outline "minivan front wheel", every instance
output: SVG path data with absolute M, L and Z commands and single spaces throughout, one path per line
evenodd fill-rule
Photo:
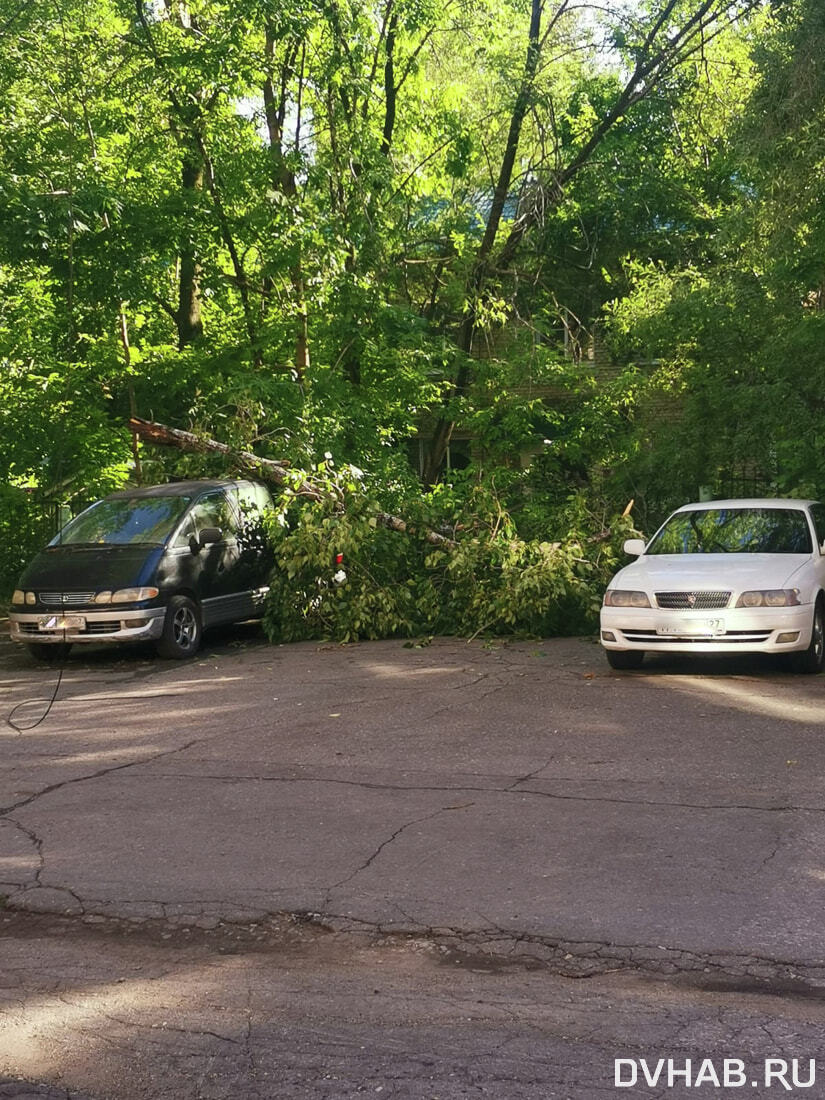
M 173 659 L 183 659 L 193 656 L 200 646 L 202 632 L 200 611 L 196 603 L 184 595 L 173 596 L 167 607 L 162 634 L 156 645 L 156 650 L 160 656 Z

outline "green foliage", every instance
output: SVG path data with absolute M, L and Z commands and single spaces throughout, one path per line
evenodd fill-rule
M 700 252 L 643 259 L 637 253 L 624 258 L 621 282 L 625 293 L 609 306 L 609 328 L 614 356 L 637 367 L 646 376 L 646 401 L 660 416 L 645 416 L 646 430 L 624 472 L 631 495 L 641 498 L 641 514 L 659 519 L 670 506 L 695 494 L 700 486 L 715 496 L 776 494 L 822 496 L 825 488 L 821 441 L 825 433 L 825 359 L 823 336 L 825 269 L 823 262 L 823 165 L 825 85 L 817 63 L 825 37 L 822 5 L 801 0 L 759 17 L 750 37 L 732 45 L 719 57 L 721 74 L 739 81 L 739 100 L 732 99 L 731 85 L 720 88 L 714 107 L 728 140 L 709 153 L 707 179 L 717 179 L 714 204 L 708 206 L 712 229 Z M 732 105 L 736 112 L 718 116 L 718 104 Z M 699 127 L 695 109 L 690 125 Z M 701 120 L 711 118 L 705 105 Z
M 545 6 L 541 63 L 524 78 L 530 4 L 520 0 L 454 5 L 444 0 L 396 0 L 387 4 L 182 0 L 134 5 L 123 0 L 0 1 L 4 46 L 0 66 L 0 403 L 0 520 L 0 587 L 11 587 L 19 561 L 43 539 L 55 505 L 78 505 L 136 476 L 126 423 L 130 410 L 293 465 L 328 483 L 336 508 L 292 500 L 275 532 L 280 558 L 267 622 L 276 638 L 561 631 L 590 627 L 600 588 L 617 559 L 614 542 L 629 522 L 609 519 L 635 497 L 637 521 L 649 526 L 669 506 L 758 465 L 781 491 L 825 485 L 822 303 L 825 298 L 822 166 L 821 12 L 813 0 L 795 0 L 720 34 L 712 16 L 701 53 L 671 57 L 678 32 L 699 10 L 727 17 L 745 3 L 679 1 L 664 20 L 661 0 L 594 16 L 575 5 Z M 407 458 L 441 421 L 453 423 L 469 451 L 470 464 L 423 491 Z M 143 480 L 236 473 L 221 458 L 143 448 Z M 647 52 L 673 62 L 619 110 L 626 68 Z M 502 218 L 485 255 L 480 251 L 504 164 Z M 388 531 L 378 520 L 378 504 L 408 518 L 413 535 Z M 606 327 L 613 366 L 602 372 L 593 343 Z M 445 530 L 457 543 L 449 552 L 425 542 L 425 528 Z M 346 584 L 331 583 L 335 552 L 345 553 Z M 621 52 L 622 65 L 596 51 L 601 34 Z M 771 140 L 755 140 L 764 114 Z
M 288 505 L 270 523 L 276 559 L 265 623 L 270 638 L 281 642 L 326 637 L 344 642 L 358 639 L 435 634 L 484 635 L 548 635 L 593 630 L 603 588 L 617 566 L 620 544 L 634 531 L 628 517 L 614 517 L 609 531 L 594 536 L 569 529 L 563 542 L 519 538 L 513 518 L 503 511 L 497 497 L 480 488 L 461 504 L 451 493 L 438 493 L 423 502 L 417 522 L 407 534 L 390 530 L 380 522 L 378 504 L 353 484 L 339 494 L 339 503 Z M 426 540 L 425 517 L 453 538 L 453 544 L 434 547 Z

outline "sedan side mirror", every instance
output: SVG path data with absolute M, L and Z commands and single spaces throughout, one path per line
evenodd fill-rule
M 636 538 L 625 540 L 623 545 L 623 549 L 626 554 L 633 556 L 639 556 L 644 554 L 645 546 L 645 540 Z

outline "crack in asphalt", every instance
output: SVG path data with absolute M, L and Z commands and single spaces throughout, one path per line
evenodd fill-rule
M 718 995 L 763 994 L 790 1000 L 825 1002 L 825 967 L 765 955 L 724 952 L 698 952 L 663 945 L 565 940 L 533 933 L 518 933 L 493 926 L 480 930 L 416 925 L 400 928 L 332 913 L 275 912 L 253 922 L 220 919 L 214 927 L 184 926 L 159 918 L 96 917 L 94 925 L 76 914 L 33 912 L 11 906 L 3 918 L 2 935 L 13 936 L 17 930 L 24 936 L 73 933 L 92 938 L 126 934 L 176 951 L 184 942 L 188 948 L 202 947 L 219 952 L 282 952 L 289 942 L 305 953 L 330 938 L 357 951 L 408 945 L 431 948 L 439 965 L 464 971 L 496 974 L 515 969 L 540 971 L 569 980 L 595 979 L 619 972 L 643 974 L 666 981 L 688 991 Z M 252 1042 L 250 1017 L 244 1035 L 238 1038 L 211 1032 L 202 1033 L 242 1047 Z
M 134 760 L 129 761 L 93 772 L 77 776 L 48 785 L 40 790 L 12 804 L 0 808 L 0 819 L 7 819 L 9 815 L 49 794 L 66 787 L 104 777 L 110 774 L 145 764 L 153 762 L 186 750 L 203 741 L 207 741 L 212 738 L 196 738 L 183 745 Z
M 28 839 L 35 851 L 38 862 L 38 867 L 33 877 L 33 881 L 39 884 L 40 877 L 45 867 L 45 859 L 43 851 L 43 840 L 37 836 L 35 832 L 10 817 L 7 816 L 3 818 L 3 822 L 9 824 Z M 19 883 L 15 884 L 19 887 Z
M 224 783 L 312 783 L 347 786 L 370 790 L 431 793 L 481 793 L 502 794 L 517 793 L 521 795 L 547 799 L 623 805 L 696 810 L 740 811 L 763 813 L 791 813 L 796 812 L 825 813 L 825 806 L 784 804 L 771 806 L 748 803 L 719 803 L 633 798 L 605 795 L 567 794 L 559 792 L 534 790 L 519 790 L 520 786 L 530 781 L 552 764 L 552 759 L 527 775 L 515 778 L 508 785 L 436 784 L 398 784 L 310 775 L 269 776 L 254 774 L 221 775 L 210 773 L 178 772 L 153 773 L 153 779 L 188 779 Z M 583 782 L 598 783 L 604 780 L 548 779 L 547 782 L 579 783 Z M 151 763 L 153 757 L 133 763 Z M 36 794 L 26 801 L 34 801 L 40 794 Z M 10 811 L 0 808 L 0 816 Z M 126 768 L 134 765 L 126 764 L 119 767 Z M 42 795 L 54 788 L 47 788 Z M 192 746 L 188 745 L 173 753 Z M 97 774 L 105 775 L 106 771 Z
M 332 884 L 327 889 L 324 904 L 325 908 L 329 902 L 333 891 L 338 888 L 347 884 L 368 868 L 389 845 L 408 829 L 415 825 L 431 820 L 446 812 L 466 808 L 474 803 L 469 803 L 458 806 L 446 806 L 407 822 L 395 830 L 392 834 L 379 844 L 367 859 L 347 876 Z

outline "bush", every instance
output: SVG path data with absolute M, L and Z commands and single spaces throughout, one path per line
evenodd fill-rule
M 0 491 L 0 580 L 0 603 L 9 599 L 24 568 L 34 556 L 56 534 L 57 522 L 54 505 L 43 500 L 40 496 L 10 487 L 3 487 Z

